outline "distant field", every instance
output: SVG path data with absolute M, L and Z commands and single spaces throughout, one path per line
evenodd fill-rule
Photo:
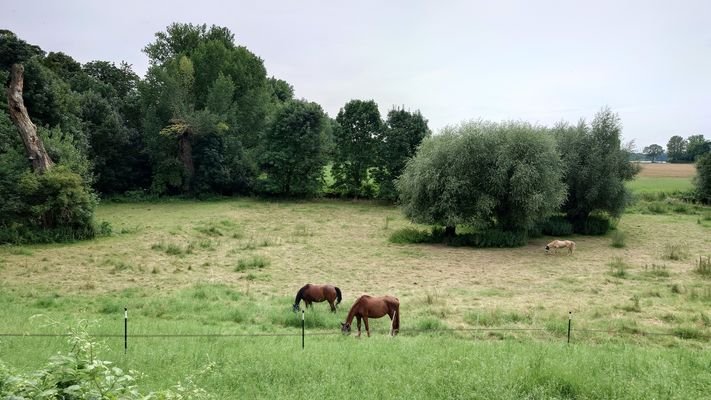
M 628 188 L 636 193 L 668 193 L 691 190 L 693 187 L 692 179 L 696 172 L 694 164 L 640 164 L 641 170 L 636 179 L 627 184 Z
M 693 184 L 691 178 L 654 177 L 638 177 L 634 180 L 627 183 L 627 187 L 635 193 L 670 193 L 682 191 L 687 191 L 693 189 Z
M 690 178 L 695 175 L 696 171 L 695 165 L 693 164 L 653 163 L 640 163 L 641 169 L 638 177 L 644 177 Z

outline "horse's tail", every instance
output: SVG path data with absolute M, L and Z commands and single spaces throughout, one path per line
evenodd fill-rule
M 393 321 L 393 335 L 397 334 L 399 330 L 400 322 L 400 318 L 399 303 L 397 303 L 395 307 L 395 317 Z
M 576 247 L 576 243 L 572 241 L 571 242 L 571 253 L 574 252 L 574 251 Z
M 342 300 L 342 295 L 341 290 L 337 287 L 335 287 L 336 294 L 337 298 L 336 304 L 340 304 Z
M 308 284 L 304 286 L 297 292 L 296 297 L 294 303 L 295 309 L 297 308 L 299 304 L 303 297 L 305 291 L 309 285 L 310 284 Z

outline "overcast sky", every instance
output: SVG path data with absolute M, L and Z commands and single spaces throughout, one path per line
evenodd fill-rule
M 605 104 L 621 115 L 625 141 L 635 139 L 638 149 L 655 142 L 664 146 L 671 135 L 711 134 L 711 1 L 444 1 L 440 2 L 398 1 L 227 1 L 80 1 L 0 0 L 0 28 L 10 29 L 28 42 L 39 45 L 46 51 L 63 51 L 83 63 L 93 60 L 128 61 L 142 77 L 149 61 L 141 49 L 171 22 L 205 23 L 229 27 L 238 41 L 264 60 L 268 73 L 293 84 L 297 96 L 319 103 L 333 117 L 349 99 L 375 99 L 384 115 L 394 106 L 421 110 L 433 130 L 468 119 L 520 119 L 547 125 L 562 119 L 575 122 L 580 118 L 590 119 Z

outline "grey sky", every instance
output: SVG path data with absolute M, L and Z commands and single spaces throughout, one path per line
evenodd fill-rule
M 605 104 L 621 115 L 625 140 L 635 139 L 638 149 L 655 142 L 665 146 L 671 135 L 711 134 L 711 1 L 529 1 L 475 2 L 357 1 L 346 2 L 301 0 L 297 1 L 224 2 L 208 1 L 19 1 L 0 0 L 0 25 L 48 51 L 63 51 L 83 63 L 95 59 L 130 62 L 141 76 L 147 70 L 147 58 L 140 50 L 172 21 L 226 25 L 241 43 L 263 59 L 269 73 L 294 85 L 297 96 L 320 103 L 332 117 L 349 99 L 375 99 L 384 115 L 394 105 L 421 110 L 434 130 L 467 119 L 521 119 L 548 125 L 562 119 L 575 122 L 582 117 L 589 119 Z

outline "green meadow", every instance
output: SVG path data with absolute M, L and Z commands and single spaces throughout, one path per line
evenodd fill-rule
M 553 238 L 532 238 L 524 248 L 488 249 L 390 243 L 388 238 L 395 230 L 412 226 L 395 207 L 360 201 L 264 201 L 251 198 L 209 201 L 169 201 L 153 203 L 101 204 L 97 218 L 112 223 L 112 236 L 70 244 L 0 247 L 0 334 L 63 334 L 79 326 L 98 337 L 98 356 L 126 370 L 137 370 L 139 388 L 146 391 L 168 388 L 187 379 L 218 398 L 298 398 L 322 396 L 345 398 L 566 398 L 704 398 L 711 390 L 711 280 L 705 260 L 711 248 L 711 209 L 686 204 L 684 210 L 671 204 L 653 213 L 643 200 L 616 221 L 616 230 L 604 237 L 573 236 L 578 245 L 574 255 L 546 255 L 542 247 Z M 360 293 L 396 295 L 401 301 L 401 335 L 388 337 L 389 319 L 371 320 L 372 337 L 343 336 L 338 329 L 350 306 Z M 70 351 L 66 337 L 0 336 L 0 359 L 18 374 L 41 368 L 54 353 Z M 301 349 L 301 320 L 290 308 L 297 289 L 308 283 L 333 283 L 341 288 L 345 298 L 335 314 L 322 302 L 306 312 L 306 347 Z M 129 310 L 128 353 L 123 352 L 123 307 Z M 568 311 L 573 313 L 572 341 L 567 345 Z

